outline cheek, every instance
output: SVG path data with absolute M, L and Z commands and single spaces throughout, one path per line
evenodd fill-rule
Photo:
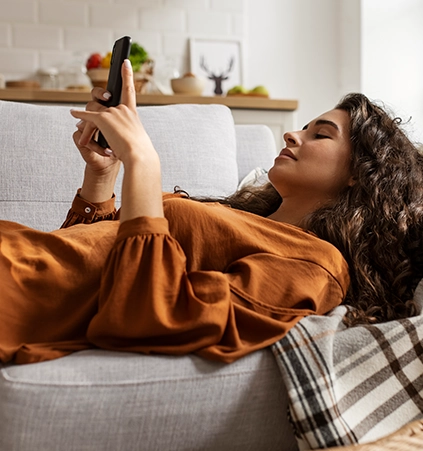
M 330 178 L 332 179 L 336 189 L 342 189 L 350 184 L 351 177 L 350 161 L 349 157 L 347 158 L 340 158 L 335 160 L 331 162 Z
M 337 149 L 330 148 L 324 151 L 320 149 L 314 152 L 310 152 L 301 159 L 301 175 L 309 184 L 310 188 L 313 186 L 315 190 L 328 193 L 332 196 L 347 186 L 350 178 L 350 157 L 349 153 L 340 151 L 338 147 Z

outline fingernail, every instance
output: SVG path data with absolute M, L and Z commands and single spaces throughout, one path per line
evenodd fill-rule
M 132 67 L 131 63 L 129 59 L 125 59 L 124 62 L 125 67 L 131 69 L 132 69 Z
M 105 92 L 104 94 L 103 92 L 103 97 L 105 100 L 109 100 L 111 98 L 111 94 L 109 92 Z
M 105 154 L 110 156 L 111 154 L 112 156 L 113 152 L 111 149 L 107 148 L 105 148 L 104 151 Z
M 82 125 L 84 121 L 83 120 L 79 120 L 76 124 L 76 126 L 77 128 Z

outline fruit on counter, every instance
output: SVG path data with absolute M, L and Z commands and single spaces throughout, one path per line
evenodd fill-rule
M 248 90 L 244 87 L 241 85 L 236 85 L 227 91 L 227 95 L 245 94 L 249 93 L 248 92 Z
M 145 49 L 134 41 L 131 46 L 131 49 L 129 58 L 131 62 L 134 72 L 139 71 L 142 65 L 149 60 L 149 56 Z M 86 62 L 86 66 L 87 70 L 102 68 L 110 68 L 110 65 L 112 53 L 111 51 L 104 56 L 99 53 L 92 53 L 89 57 Z
M 112 52 L 108 52 L 102 59 L 101 62 L 101 67 L 104 68 L 110 68 L 110 67 Z
M 101 67 L 101 63 L 103 58 L 101 54 L 99 53 L 94 53 L 90 55 L 86 63 L 86 66 L 87 70 L 93 69 Z
M 249 94 L 255 95 L 268 96 L 269 96 L 269 92 L 268 92 L 267 88 L 262 85 L 258 85 L 260 86 L 257 86 L 251 90 L 250 89 Z
M 240 85 L 236 85 L 227 91 L 227 96 L 236 95 L 254 96 L 269 97 L 269 93 L 266 87 L 262 85 L 259 85 L 250 90 L 246 89 L 244 86 Z

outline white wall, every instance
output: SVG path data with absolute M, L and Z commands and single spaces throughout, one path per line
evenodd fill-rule
M 298 126 L 302 126 L 316 116 L 333 107 L 339 99 L 339 26 L 340 4 L 339 0 L 248 0 L 248 20 L 247 33 L 248 55 L 247 78 L 249 85 L 266 84 L 274 98 L 293 98 L 299 100 L 298 119 Z
M 362 42 L 361 87 L 363 92 L 371 98 L 383 100 L 397 114 L 405 120 L 412 118 L 406 128 L 415 140 L 423 142 L 423 2 L 419 0 L 362 0 Z
M 298 126 L 301 126 L 317 115 L 330 108 L 346 93 L 357 91 L 363 92 L 372 99 L 382 101 L 406 121 L 411 117 L 411 121 L 405 128 L 416 141 L 423 141 L 423 0 L 248 0 L 248 61 L 247 74 L 250 85 L 259 84 L 264 77 L 274 97 L 298 99 L 300 103 L 298 114 Z
M 123 35 L 129 35 L 146 49 L 156 62 L 158 71 L 165 64 L 171 64 L 181 73 L 189 70 L 188 37 L 195 37 L 217 39 L 236 39 L 242 42 L 246 33 L 246 0 L 0 0 L 0 73 L 5 74 L 7 80 L 30 77 L 39 69 L 52 66 L 61 67 L 72 64 L 76 61 L 84 62 L 90 53 L 95 52 L 105 53 L 111 49 L 115 39 Z
M 10 79 L 28 77 L 41 67 L 66 65 L 75 60 L 84 61 L 89 53 L 96 51 L 104 53 L 110 49 L 114 40 L 124 34 L 129 34 L 146 48 L 157 63 L 157 70 L 169 63 L 183 73 L 189 69 L 188 41 L 189 37 L 217 39 L 238 39 L 243 45 L 244 84 L 249 88 L 264 83 L 273 98 L 293 98 L 299 100 L 298 126 L 302 126 L 317 115 L 331 108 L 348 91 L 362 91 L 371 98 L 384 100 L 404 117 L 412 116 L 415 139 L 423 140 L 423 0 L 0 0 L 0 71 Z

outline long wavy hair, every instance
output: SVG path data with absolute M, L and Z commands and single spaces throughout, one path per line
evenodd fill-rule
M 302 226 L 322 239 L 332 243 L 343 255 L 349 266 L 351 283 L 344 302 L 349 307 L 345 322 L 350 325 L 381 322 L 415 315 L 419 311 L 413 299 L 414 289 L 422 275 L 420 270 L 422 257 L 421 233 L 423 221 L 423 156 L 402 129 L 401 120 L 392 116 L 392 114 L 362 94 L 352 93 L 344 97 L 335 108 L 346 111 L 350 117 L 350 136 L 352 144 L 351 172 L 356 184 L 343 190 L 336 200 L 312 213 Z M 275 212 L 283 200 L 270 183 L 258 188 L 247 187 L 220 201 L 233 207 L 255 213 L 265 217 Z

